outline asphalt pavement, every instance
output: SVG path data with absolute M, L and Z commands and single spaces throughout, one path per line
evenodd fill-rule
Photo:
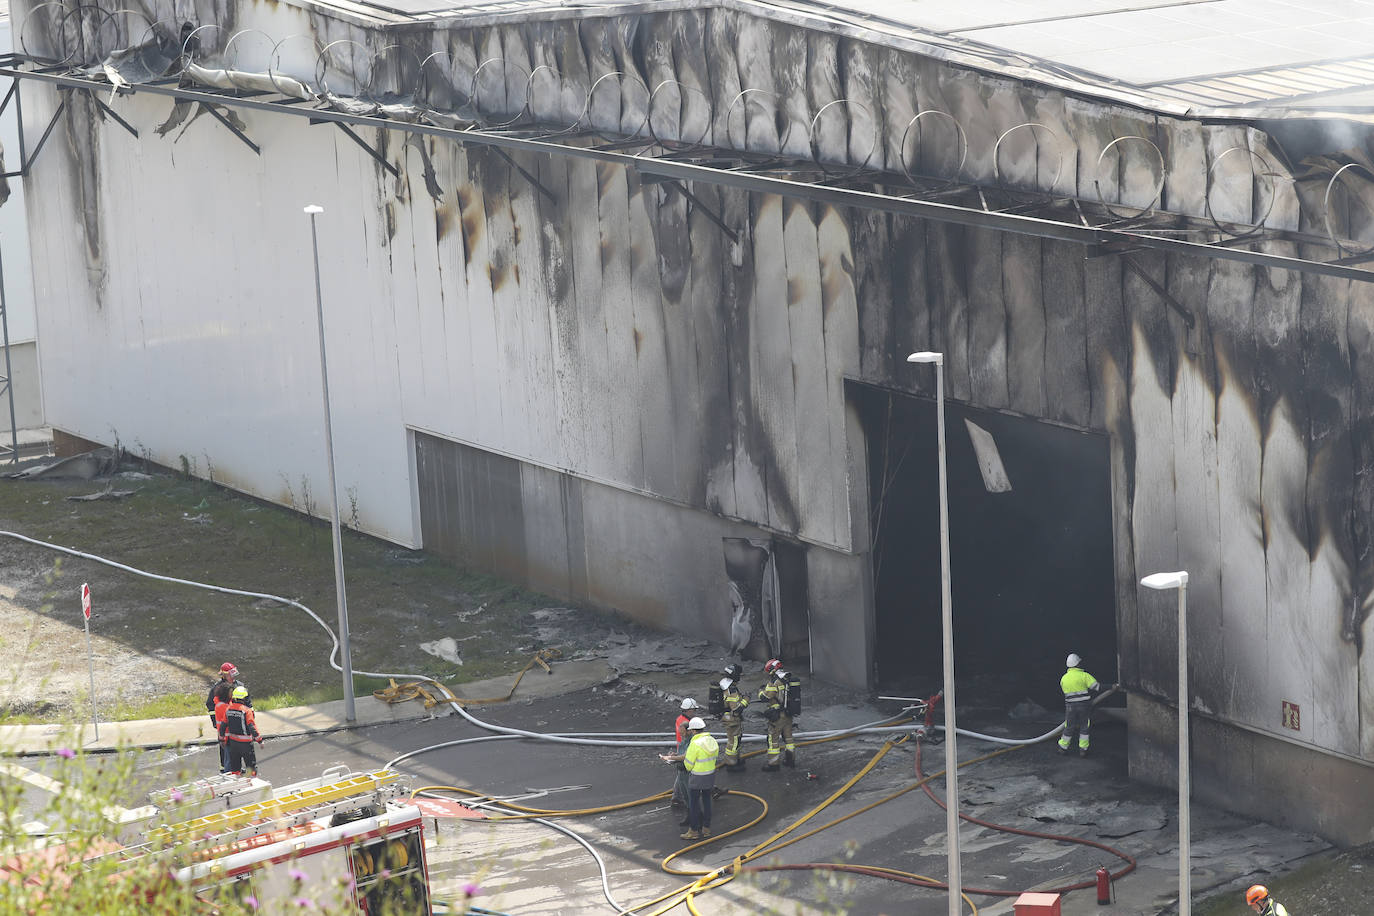
M 750 872 L 695 899 L 699 912 L 946 914 L 946 892 L 878 877 L 877 867 L 942 880 L 947 867 L 943 779 L 929 782 L 934 799 L 916 786 L 917 754 L 925 775 L 943 767 L 944 745 L 911 740 L 906 733 L 857 736 L 800 747 L 797 768 L 764 774 L 755 758 L 743 774 L 721 773 L 718 784 L 730 792 L 715 802 L 712 842 L 683 852 L 678 814 L 661 798 L 617 810 L 590 810 L 649 798 L 671 787 L 672 769 L 658 760 L 683 694 L 703 700 L 710 671 L 617 673 L 596 659 L 555 663 L 552 675 L 528 674 L 512 701 L 469 707 L 473 716 L 491 725 L 534 732 L 664 732 L 662 747 L 613 747 L 494 736 L 490 730 L 415 700 L 393 705 L 367 697 L 357 699 L 354 721 L 345 721 L 343 703 L 258 713 L 259 728 L 268 739 L 258 757 L 264 777 L 281 783 L 307 778 L 339 763 L 359 772 L 393 763 L 413 787 L 453 786 L 501 797 L 522 797 L 529 806 L 576 813 L 533 820 L 441 819 L 431 824 L 430 872 L 439 897 L 473 880 L 484 888 L 482 906 L 512 914 L 590 913 L 641 904 L 743 856 L 747 865 L 779 869 Z M 959 831 L 964 887 L 1003 894 L 969 893 L 984 916 L 1012 913 L 1016 894 L 1091 882 L 1099 865 L 1116 873 L 1113 904 L 1100 905 L 1091 886 L 1061 896 L 1062 915 L 1177 913 L 1178 841 L 1174 793 L 1133 784 L 1126 776 L 1124 726 L 1103 716 L 1094 731 L 1091 758 L 1059 757 L 1051 741 L 1007 751 L 990 740 L 960 736 L 960 813 L 979 819 Z M 216 770 L 206 716 L 102 725 L 98 742 L 89 723 L 79 732 L 47 726 L 0 726 L 0 751 L 30 757 L 9 764 L 44 768 L 55 750 L 77 740 L 89 751 L 121 746 L 146 749 L 146 780 L 184 781 L 186 770 Z M 1328 848 L 1319 840 L 1194 804 L 1191 810 L 1193 898 L 1289 869 Z M 961 684 L 961 727 L 990 736 L 1029 737 L 1054 729 L 1058 716 L 1023 704 L 1018 712 Z M 896 707 L 820 684 L 806 684 L 810 704 L 797 725 L 812 732 L 879 721 Z M 470 699 L 504 695 L 509 678 L 462 687 Z M 764 722 L 751 718 L 748 731 L 759 736 Z

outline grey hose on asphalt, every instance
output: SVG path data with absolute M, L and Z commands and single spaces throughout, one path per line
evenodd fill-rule
M 153 573 L 93 554 L 54 544 L 13 532 L 0 530 L 0 535 L 104 565 L 150 579 L 233 595 L 273 601 L 303 611 L 322 627 L 330 637 L 332 646 L 328 662 L 335 671 L 343 672 L 338 660 L 339 642 L 333 629 L 310 608 L 296 600 L 272 594 L 222 586 Z M 475 726 L 508 737 L 521 737 L 558 743 L 597 746 L 658 747 L 676 745 L 674 740 L 658 737 L 662 732 L 634 733 L 542 733 L 496 725 L 474 717 L 455 697 L 445 703 Z M 804 741 L 864 734 L 888 734 L 912 731 L 909 726 L 884 726 L 876 722 L 843 729 L 836 729 L 817 732 L 797 732 L 796 737 Z M 1026 739 L 1010 739 L 957 729 L 957 734 L 995 744 L 1016 746 L 1032 744 L 1047 740 L 1062 731 L 1062 725 L 1044 735 Z M 354 673 L 365 677 L 410 679 L 428 682 L 448 692 L 440 682 L 426 675 L 402 672 L 373 672 L 355 669 Z M 743 740 L 757 742 L 765 738 L 759 735 L 746 735 Z M 397 759 L 418 755 L 432 748 L 421 748 Z M 1096 698 L 1098 703 L 1116 691 L 1115 687 Z M 434 747 L 450 746 L 446 743 Z

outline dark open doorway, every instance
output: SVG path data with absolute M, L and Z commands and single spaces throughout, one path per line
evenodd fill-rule
M 1087 669 L 1105 683 L 1116 680 L 1116 630 L 1108 443 L 1106 437 L 1012 415 L 946 403 L 946 424 L 954 646 L 958 680 L 1003 675 L 1025 686 L 1025 695 L 1052 709 L 1059 700 L 1058 679 L 1069 650 L 1083 655 Z M 933 401 L 856 384 L 850 387 L 867 435 L 874 550 L 877 681 L 884 692 L 915 696 L 933 693 L 942 678 L 936 406 Z

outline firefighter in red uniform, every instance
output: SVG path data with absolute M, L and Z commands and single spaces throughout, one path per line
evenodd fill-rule
M 254 742 L 262 743 L 262 738 L 257 729 L 253 709 L 247 704 L 248 696 L 246 688 L 240 686 L 233 689 L 230 702 L 225 706 L 223 718 L 219 726 L 219 739 L 227 750 L 227 772 L 257 776 L 257 767 Z

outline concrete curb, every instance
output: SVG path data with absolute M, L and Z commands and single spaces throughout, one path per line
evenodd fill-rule
M 80 748 L 87 752 L 109 752 L 122 748 L 147 750 L 174 746 L 211 745 L 215 743 L 206 714 L 174 718 L 100 723 L 100 740 L 96 739 L 93 723 L 51 723 L 0 726 L 0 756 L 18 757 L 51 755 L 63 748 Z M 355 718 L 351 723 L 345 719 L 344 700 L 256 712 L 255 719 L 265 740 L 339 731 L 374 725 L 424 720 L 452 714 L 445 705 L 426 711 L 420 698 L 391 704 L 371 696 L 355 697 Z M 555 663 L 550 675 L 529 673 L 520 682 L 512 701 L 552 696 L 612 681 L 618 676 L 602 658 Z M 508 675 L 460 685 L 452 690 L 459 699 L 498 697 L 510 693 L 513 677 Z

